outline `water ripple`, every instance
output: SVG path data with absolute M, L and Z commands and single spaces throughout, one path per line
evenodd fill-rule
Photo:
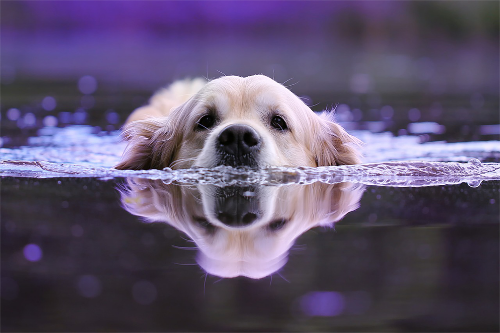
M 30 139 L 30 146 L 15 148 L 0 148 L 0 176 L 43 178 L 62 177 L 93 177 L 103 179 L 109 179 L 117 177 L 130 177 L 150 179 L 160 179 L 166 182 L 214 184 L 220 186 L 227 186 L 241 184 L 281 185 L 292 184 L 307 184 L 317 182 L 331 183 L 350 182 L 369 185 L 413 187 L 466 183 L 476 187 L 484 180 L 500 180 L 500 163 L 481 163 L 476 157 L 497 161 L 500 154 L 500 145 L 498 141 L 451 143 L 436 142 L 423 144 L 418 143 L 418 138 L 409 136 L 395 137 L 388 133 L 375 134 L 367 132 L 359 132 L 353 133 L 366 142 L 365 151 L 365 164 L 346 166 L 307 168 L 272 167 L 263 169 L 235 168 L 223 166 L 212 168 L 198 168 L 182 170 L 117 170 L 113 168 L 119 161 L 126 144 L 121 141 L 118 132 L 110 133 L 95 133 L 92 126 L 71 126 L 64 128 L 53 128 L 49 131 L 40 130 L 39 136 Z
M 273 167 L 261 169 L 255 169 L 243 167 L 235 168 L 224 166 L 220 166 L 213 168 L 197 168 L 177 170 L 118 170 L 110 168 L 96 167 L 90 167 L 82 165 L 34 161 L 0 161 L 0 176 L 40 178 L 67 177 L 93 177 L 101 179 L 110 179 L 120 177 L 127 177 L 162 180 L 166 183 L 211 184 L 219 186 L 250 185 L 249 184 L 278 186 L 292 184 L 310 184 L 316 182 L 320 182 L 332 184 L 346 182 L 358 183 L 368 185 L 403 187 L 416 187 L 455 184 L 466 182 L 473 186 L 477 186 L 484 180 L 500 180 L 500 163 L 482 163 L 475 159 L 471 159 L 468 163 L 448 162 L 393 162 L 313 168 L 307 167 L 292 168 L 286 167 Z

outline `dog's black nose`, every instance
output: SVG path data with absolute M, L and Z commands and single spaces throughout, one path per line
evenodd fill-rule
M 236 157 L 243 156 L 255 152 L 260 148 L 262 140 L 260 136 L 252 127 L 245 125 L 232 125 L 225 128 L 220 134 L 218 138 L 218 149 L 227 154 L 233 155 Z

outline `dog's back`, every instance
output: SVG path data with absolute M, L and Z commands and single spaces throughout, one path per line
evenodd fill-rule
M 160 90 L 151 97 L 148 105 L 136 109 L 127 119 L 126 124 L 135 121 L 155 117 L 163 117 L 168 115 L 172 109 L 182 104 L 199 91 L 208 82 L 202 78 L 196 78 L 194 79 L 187 79 L 176 81 L 167 87 Z

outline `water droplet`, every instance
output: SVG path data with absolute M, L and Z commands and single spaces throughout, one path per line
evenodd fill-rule
M 473 188 L 476 188 L 480 186 L 482 182 L 481 180 L 470 180 L 472 181 L 468 181 L 468 185 Z
M 482 165 L 480 160 L 476 158 L 473 158 L 468 161 L 468 163 L 470 163 L 472 165 L 476 166 L 480 166 Z

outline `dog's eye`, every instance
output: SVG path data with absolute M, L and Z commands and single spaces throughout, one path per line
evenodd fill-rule
M 201 131 L 209 129 L 215 124 L 215 117 L 211 115 L 204 115 L 197 123 L 196 131 L 197 130 Z
M 271 126 L 276 129 L 282 131 L 284 131 L 288 129 L 287 125 L 285 121 L 282 117 L 278 116 L 274 116 L 271 120 Z
M 288 221 L 288 220 L 284 219 L 278 219 L 271 222 L 268 226 L 268 228 L 272 231 L 276 231 L 282 229 Z

